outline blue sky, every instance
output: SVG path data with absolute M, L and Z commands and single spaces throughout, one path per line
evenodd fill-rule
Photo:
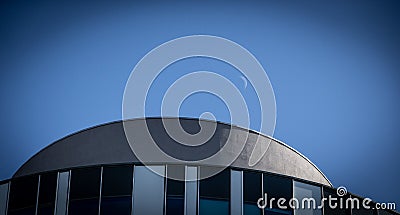
M 31 156 L 55 140 L 82 129 L 98 124 L 121 119 L 122 100 L 125 84 L 134 66 L 147 52 L 166 41 L 187 35 L 202 34 L 220 36 L 238 43 L 250 51 L 259 61 L 267 72 L 275 92 L 277 109 L 277 122 L 274 137 L 297 149 L 315 163 L 327 176 L 335 186 L 344 185 L 352 192 L 383 202 L 397 201 L 400 194 L 398 163 L 400 115 L 399 110 L 400 75 L 399 71 L 400 29 L 399 7 L 395 1 L 337 1 L 333 2 L 301 1 L 234 1 L 230 2 L 202 1 L 137 2 L 133 1 L 100 2 L 6 1 L 0 4 L 0 102 L 1 125 L 0 136 L 0 180 L 8 178 Z M 209 95 L 196 94 L 184 102 L 181 111 L 182 116 L 198 117 L 204 111 L 214 112 L 218 120 L 229 122 L 229 113 L 220 99 Z M 243 84 L 240 78 L 232 69 L 220 63 L 209 61 L 205 63 L 195 59 L 170 68 L 185 71 L 208 69 L 219 70 L 239 86 Z M 153 88 L 153 108 L 159 101 L 157 96 L 179 73 L 166 73 L 164 78 L 156 81 L 160 85 Z M 251 128 L 257 130 L 258 111 L 250 89 L 248 97 L 253 111 Z M 148 110 L 150 115 L 158 115 L 158 108 Z

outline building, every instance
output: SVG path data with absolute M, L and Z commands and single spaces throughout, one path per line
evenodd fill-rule
M 277 200 L 264 209 L 257 207 L 257 201 L 267 193 L 268 199 L 315 198 L 317 206 L 321 204 L 321 199 L 329 195 L 342 199 L 349 197 L 360 198 L 349 193 L 340 197 L 327 178 L 311 161 L 291 147 L 277 140 L 252 131 L 227 124 L 201 120 L 204 124 L 216 124 L 216 132 L 203 148 L 197 153 L 174 146 L 167 149 L 162 147 L 175 144 L 162 127 L 161 118 L 134 119 L 131 123 L 146 122 L 159 146 L 178 157 L 207 156 L 219 150 L 226 131 L 230 131 L 238 139 L 250 132 L 240 156 L 227 168 L 222 169 L 218 164 L 187 165 L 180 163 L 147 162 L 146 164 L 169 176 L 184 178 L 200 178 L 209 171 L 219 169 L 219 173 L 209 178 L 192 181 L 179 181 L 157 175 L 141 163 L 133 152 L 124 133 L 123 122 L 114 122 L 86 129 L 59 140 L 40 151 L 21 166 L 11 179 L 0 182 L 0 214 L 16 215 L 29 214 L 45 215 L 50 214 L 62 215 L 127 214 L 142 214 L 193 215 L 216 214 L 220 215 L 235 214 L 251 215 L 272 214 L 353 215 L 398 214 L 389 210 L 345 209 L 334 209 L 327 207 L 312 209 L 304 209 L 281 208 L 289 205 L 288 201 L 278 205 Z M 254 146 L 254 140 L 258 135 L 262 141 L 271 141 L 268 149 L 261 161 L 254 166 L 248 166 L 249 153 Z M 181 119 L 182 127 L 189 132 L 195 132 L 200 128 L 198 119 Z

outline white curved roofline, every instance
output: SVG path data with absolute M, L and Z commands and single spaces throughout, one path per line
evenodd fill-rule
M 121 124 L 125 121 L 131 121 L 153 119 L 161 119 L 161 117 L 143 117 L 145 118 L 138 118 L 126 120 L 118 120 L 89 127 L 67 135 L 60 139 L 47 146 L 28 159 L 17 171 L 14 175 L 15 176 L 23 173 L 26 165 L 31 166 L 38 160 L 37 157 L 43 158 L 43 153 L 48 153 L 49 149 L 52 151 L 51 148 L 57 147 L 57 143 L 62 142 L 68 140 L 76 135 L 107 126 L 111 126 L 115 124 L 121 123 Z M 296 150 L 285 143 L 279 140 L 272 137 L 251 129 L 247 129 L 236 125 L 223 122 L 205 119 L 194 118 L 184 117 L 179 117 L 181 119 L 186 120 L 196 120 L 206 121 L 223 125 L 231 126 L 243 131 L 247 131 L 252 133 L 255 135 L 259 135 L 265 138 L 275 142 L 279 145 L 283 146 L 283 147 L 288 149 L 301 157 L 306 162 L 310 164 L 320 175 L 321 179 L 325 180 L 325 183 L 333 187 L 332 183 L 329 180 L 315 164 L 311 162 L 308 158 Z M 162 117 L 167 119 L 170 118 L 176 119 L 177 117 Z M 125 158 L 129 160 L 129 154 Z M 71 148 L 65 148 L 67 151 Z

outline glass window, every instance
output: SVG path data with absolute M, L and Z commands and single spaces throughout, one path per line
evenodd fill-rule
M 26 177 L 15 179 L 11 181 L 8 213 L 10 215 L 30 214 L 34 215 L 36 208 L 37 191 L 38 185 L 38 176 L 30 176 Z
M 230 214 L 233 215 L 242 215 L 243 201 L 243 171 L 232 170 L 230 171 L 231 175 L 231 183 L 230 190 L 231 188 L 230 194 L 231 192 L 230 205 Z
M 200 180 L 199 191 L 200 200 L 199 211 L 200 215 L 218 214 L 219 215 L 229 215 L 230 187 L 230 174 L 229 169 L 226 169 L 221 172 L 211 177 Z M 200 167 L 200 178 L 204 178 L 210 171 L 215 173 L 215 168 L 211 167 Z
M 144 214 L 163 214 L 164 210 L 164 177 L 161 176 L 153 172 L 153 170 L 159 173 L 165 174 L 165 166 L 152 166 L 150 171 L 149 167 L 142 166 L 134 166 L 134 176 L 133 209 L 133 214 L 139 215 Z
M 91 215 L 97 215 L 98 213 L 99 202 L 100 186 L 101 168 L 86 168 L 82 169 L 71 170 L 70 193 L 68 213 L 70 215 L 80 214 Z
M 5 184 L 0 184 L 0 215 L 4 215 L 6 214 L 7 204 L 8 194 L 9 184 L 7 183 L 3 183 Z
M 56 194 L 57 182 L 57 173 L 53 172 L 55 173 L 51 173 L 45 174 L 40 176 L 39 194 L 38 203 L 38 209 L 37 214 L 40 215 L 47 215 L 54 214 L 54 210 Z
M 345 203 L 346 200 L 349 195 L 347 195 L 343 197 L 338 196 L 337 193 L 336 189 L 328 188 L 329 187 L 324 187 L 323 192 L 324 198 L 327 198 L 324 202 L 324 214 L 327 215 L 350 215 L 352 211 L 343 206 L 341 208 L 340 203 L 341 202 Z
M 262 210 L 258 208 L 257 203 L 258 199 L 262 197 L 263 196 L 262 189 L 262 173 L 255 172 L 249 171 L 244 171 L 243 176 L 243 187 L 244 215 L 261 215 Z
M 197 206 L 198 200 L 198 167 L 190 166 L 186 166 L 185 169 L 185 202 L 185 215 L 197 215 L 197 211 L 198 205 Z
M 276 175 L 268 174 L 263 174 L 263 183 L 264 195 L 267 194 L 267 199 L 265 211 L 265 215 L 274 214 L 291 214 L 292 210 L 289 206 L 289 202 L 293 195 L 292 186 L 292 179 Z M 279 199 L 285 199 L 284 200 Z
M 56 210 L 55 214 L 58 215 L 65 215 L 67 210 L 67 204 L 70 176 L 70 171 L 65 171 L 67 172 L 62 172 L 58 173 L 57 187 L 56 200 Z
M 102 185 L 102 190 L 101 207 L 100 214 L 127 215 L 131 213 L 132 198 L 133 176 L 133 166 L 112 166 L 103 168 Z
M 183 215 L 184 213 L 184 194 L 185 190 L 184 175 L 185 175 L 184 166 L 171 165 L 167 165 L 167 183 L 166 187 L 167 191 L 166 196 L 166 215 Z M 178 180 L 173 180 L 176 179 Z
M 319 208 L 317 207 L 321 205 L 321 188 L 313 185 L 300 182 L 294 181 L 294 189 L 293 194 L 294 192 L 294 198 L 298 200 L 299 202 L 299 208 L 295 210 L 295 215 L 321 215 L 322 213 L 321 209 L 317 209 Z

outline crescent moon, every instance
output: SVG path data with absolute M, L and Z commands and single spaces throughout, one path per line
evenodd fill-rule
M 247 80 L 244 76 L 240 76 L 240 77 L 243 81 L 244 85 L 244 88 L 247 88 L 248 81 Z

